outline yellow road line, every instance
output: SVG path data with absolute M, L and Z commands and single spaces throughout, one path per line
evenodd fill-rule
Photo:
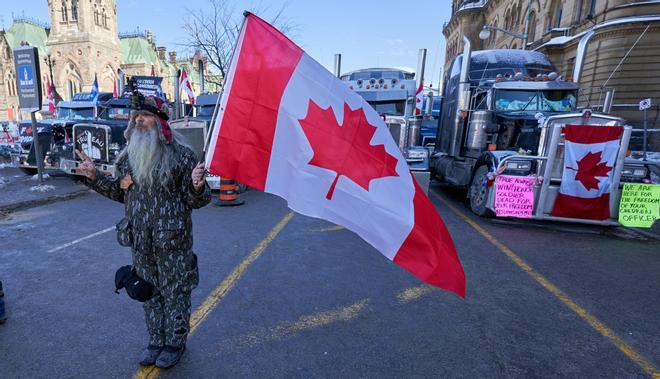
M 397 300 L 401 303 L 406 303 L 417 299 L 427 294 L 434 292 L 434 288 L 428 285 L 422 285 L 420 286 L 408 288 L 400 292 L 397 296 Z
M 328 232 L 337 231 L 345 229 L 344 227 L 339 225 L 329 227 L 325 228 L 323 228 L 316 231 L 321 232 Z
M 562 302 L 584 320 L 594 329 L 603 336 L 610 340 L 618 349 L 648 374 L 655 379 L 660 378 L 660 370 L 654 366 L 652 362 L 647 359 L 627 344 L 612 330 L 585 309 L 580 306 L 576 303 L 567 295 L 536 271 L 510 249 L 504 245 L 460 210 L 451 204 L 435 191 L 431 189 L 430 193 L 478 232 L 486 239 L 503 253 L 525 272 L 538 282 L 539 284 Z
M 296 322 L 283 322 L 273 327 L 265 328 L 240 336 L 233 338 L 220 344 L 220 347 L 235 346 L 240 349 L 251 348 L 264 343 L 271 342 L 294 336 L 302 332 L 322 327 L 334 323 L 344 321 L 350 321 L 358 317 L 368 307 L 368 299 L 364 299 L 353 304 L 310 315 L 301 316 Z
M 197 328 L 243 275 L 247 269 L 263 252 L 266 248 L 275 238 L 293 217 L 293 212 L 289 212 L 269 233 L 241 263 L 219 284 L 195 311 L 191 316 L 189 337 L 193 335 Z M 134 379 L 143 378 L 154 378 L 159 374 L 160 370 L 154 366 L 142 368 L 133 376 Z

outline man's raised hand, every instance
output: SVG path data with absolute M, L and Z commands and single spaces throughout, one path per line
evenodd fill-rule
M 77 167 L 76 171 L 83 174 L 83 175 L 92 180 L 96 180 L 96 168 L 91 158 L 81 151 L 75 149 L 75 151 L 78 156 L 83 162 Z
M 193 170 L 192 173 L 192 180 L 195 191 L 199 192 L 204 187 L 205 183 L 205 171 L 204 162 L 199 162 Z

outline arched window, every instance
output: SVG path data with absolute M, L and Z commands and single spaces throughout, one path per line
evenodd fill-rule
M 106 12 L 104 7 L 102 10 L 102 20 L 103 26 L 107 28 L 107 17 Z
M 551 8 L 551 21 L 550 28 L 557 28 L 561 27 L 563 9 L 562 8 L 562 2 L 558 0 L 555 0 L 552 7 Z
M 61 7 L 62 18 L 62 22 L 68 22 L 68 17 L 67 6 L 66 1 L 63 1 Z
M 72 21 L 77 21 L 78 17 L 77 12 L 78 14 L 78 0 L 72 0 L 71 11 L 71 17 Z
M 100 24 L 99 19 L 99 14 L 96 3 L 95 5 L 94 3 L 94 16 L 95 24 L 98 25 Z
M 7 76 L 6 81 L 6 87 L 7 97 L 11 97 L 13 96 L 11 90 L 11 76 Z
M 532 11 L 530 15 L 530 19 L 528 29 L 528 42 L 534 42 L 536 38 L 536 29 L 537 25 L 536 12 Z

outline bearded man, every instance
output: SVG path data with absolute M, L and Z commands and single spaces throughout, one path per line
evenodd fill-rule
M 191 308 L 191 292 L 198 284 L 197 259 L 192 250 L 192 209 L 201 208 L 211 201 L 210 187 L 206 184 L 203 163 L 198 163 L 194 154 L 169 127 L 167 107 L 160 98 L 152 96 L 145 98 L 139 109 L 132 111 L 130 123 L 124 134 L 128 142 L 126 147 L 118 156 L 116 164 L 117 178 L 108 177 L 97 171 L 91 159 L 81 152 L 76 151 L 83 161 L 78 170 L 87 177 L 86 184 L 100 194 L 124 204 L 126 218 L 132 235 L 131 242 L 133 268 L 138 277 L 152 284 L 154 288 L 153 297 L 144 302 L 145 318 L 150 339 L 149 344 L 142 354 L 139 363 L 146 366 L 155 364 L 158 368 L 168 368 L 174 366 L 183 354 L 188 333 Z

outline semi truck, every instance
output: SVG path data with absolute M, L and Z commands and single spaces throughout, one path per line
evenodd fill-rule
M 549 59 L 540 52 L 520 50 L 498 50 L 472 51 L 469 39 L 464 38 L 465 51 L 453 60 L 445 77 L 442 110 L 438 121 L 437 138 L 430 160 L 431 175 L 435 179 L 452 186 L 465 189 L 471 210 L 479 216 L 491 217 L 497 214 L 495 205 L 497 185 L 494 179 L 499 175 L 533 177 L 534 208 L 530 217 L 537 219 L 617 225 L 618 204 L 623 183 L 648 181 L 648 174 L 652 167 L 626 158 L 631 129 L 623 119 L 609 115 L 607 110 L 611 107 L 612 95 L 608 95 L 601 114 L 588 109 L 578 109 L 579 85 L 562 79 Z M 563 129 L 567 125 L 588 125 L 623 126 L 617 158 L 611 174 L 610 217 L 607 221 L 576 217 L 567 218 L 554 216 L 552 211 L 562 180 L 565 143 Z

